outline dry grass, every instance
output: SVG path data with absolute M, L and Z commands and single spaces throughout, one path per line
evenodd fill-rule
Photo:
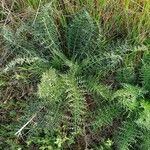
M 147 39 L 150 34 L 150 1 L 148 0 L 93 0 L 53 0 L 54 5 L 55 9 L 57 9 L 65 15 L 69 15 L 74 13 L 84 7 L 91 13 L 96 20 L 100 21 L 101 25 L 102 28 L 104 33 L 108 39 L 121 38 L 126 38 L 130 41 L 134 41 L 135 42 L 142 43 Z M 19 18 L 24 18 L 29 12 L 29 7 L 35 9 L 35 10 L 39 8 L 42 4 L 43 3 L 47 2 L 47 0 L 13 0 L 2 0 L 0 5 L 1 9 L 2 10 L 0 15 L 2 24 L 4 22 L 6 23 L 14 20 L 12 19 L 19 15 Z

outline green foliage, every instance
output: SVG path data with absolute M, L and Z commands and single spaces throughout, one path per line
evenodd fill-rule
M 40 98 L 43 98 L 49 101 L 50 102 L 59 102 L 61 98 L 61 96 L 63 92 L 61 88 L 62 88 L 61 85 L 61 81 L 55 71 L 56 70 L 51 69 L 50 68 L 47 72 L 43 73 L 40 85 L 39 84 L 39 88 L 38 93 Z
M 142 133 L 141 137 L 142 141 L 141 146 L 140 144 L 140 149 L 143 150 L 149 150 L 150 148 L 150 131 L 148 130 L 144 130 Z
M 100 99 L 100 97 L 104 100 L 110 100 L 111 98 L 112 90 L 110 89 L 111 88 L 103 84 L 99 83 L 99 80 L 93 77 L 89 77 L 91 78 L 87 80 L 87 85 L 89 92 L 93 93 L 98 96 L 99 96 Z
M 69 111 L 71 112 L 72 120 L 72 125 L 71 125 L 75 133 L 82 132 L 83 129 L 82 129 L 84 122 L 85 115 L 86 111 L 86 102 L 84 96 L 84 89 L 83 89 L 78 85 L 78 81 L 76 81 L 77 79 L 72 76 L 64 76 L 63 79 L 66 86 L 65 89 L 66 89 L 65 91 L 66 95 L 66 99 L 68 102 Z
M 112 104 L 107 104 L 107 106 L 104 105 L 103 107 L 96 111 L 98 112 L 93 115 L 96 116 L 94 123 L 93 121 L 93 126 L 95 129 L 100 128 L 104 126 L 105 127 L 109 126 L 113 124 L 114 119 L 117 119 L 121 113 L 121 108 L 120 110 L 119 106 L 116 105 L 111 103 Z
M 99 43 L 98 42 L 98 38 L 100 38 L 99 31 L 90 15 L 89 15 L 87 11 L 83 10 L 81 12 L 76 15 L 75 16 L 72 21 L 67 28 L 67 36 L 66 34 L 68 52 L 69 56 L 74 57 L 78 59 L 82 59 L 92 54 L 93 56 L 97 50 L 98 44 L 101 44 Z M 93 46 L 94 44 L 94 48 Z
M 143 81 L 143 88 L 144 86 L 145 90 L 150 91 L 150 54 L 147 54 L 144 58 L 143 62 L 142 71 L 141 70 L 142 76 L 141 74 Z
M 53 149 L 57 150 L 61 150 L 61 148 L 65 141 L 69 139 L 66 138 L 62 139 L 62 137 L 58 134 L 60 133 L 56 133 L 59 135 L 57 135 L 58 137 L 53 136 L 53 138 L 48 132 L 44 131 L 42 131 L 39 129 L 40 130 L 39 133 L 41 132 L 43 135 L 41 136 L 40 134 L 36 136 L 33 136 L 27 140 L 27 147 L 29 148 L 35 145 L 36 145 L 36 149 L 37 148 L 40 150 L 55 150 Z
M 37 10 L 36 15 L 20 25 L 20 27 L 13 29 L 8 25 L 5 25 L 2 30 L 3 40 L 5 47 L 11 55 L 6 65 L 2 67 L 0 75 L 0 96 L 3 104 L 7 106 L 2 106 L 2 114 L 5 113 L 1 132 L 4 140 L 7 136 L 11 137 L 4 144 L 1 143 L 2 147 L 6 144 L 13 149 L 23 148 L 24 149 L 47 149 L 51 150 L 70 149 L 91 149 L 89 148 L 109 150 L 112 149 L 124 150 L 140 148 L 140 150 L 149 149 L 150 112 L 149 95 L 150 90 L 149 85 L 150 74 L 149 61 L 149 51 L 147 47 L 130 45 L 125 41 L 115 40 L 113 42 L 107 41 L 103 32 L 98 24 L 84 8 L 75 14 L 69 16 L 61 10 L 59 10 L 50 3 L 50 4 Z M 10 102 L 14 99 L 26 104 L 25 108 L 16 104 L 13 110 L 8 107 Z M 66 4 L 62 2 L 61 7 L 65 7 L 65 12 L 72 12 L 67 10 Z M 11 124 L 6 126 L 5 120 L 9 120 Z M 38 5 L 33 1 L 28 1 L 32 5 Z M 67 20 L 63 26 L 61 20 Z M 17 139 L 14 135 L 18 135 Z M 75 6 L 72 11 L 75 11 Z
M 6 103 L 1 102 L 0 107 L 0 112 L 1 118 L 0 116 L 1 126 L 0 133 L 1 137 L 0 144 L 1 148 L 5 149 L 3 150 L 11 149 L 13 150 L 18 149 L 23 147 L 17 140 L 15 134 L 14 136 L 14 131 L 17 127 L 19 123 L 18 118 L 19 117 L 21 116 L 20 111 L 22 114 L 22 110 L 26 107 L 26 104 L 22 102 L 11 99 L 13 100 L 9 101 Z M 20 110 L 18 109 L 19 107 L 20 109 Z
M 39 13 L 33 25 L 33 30 L 34 40 L 40 44 L 43 48 L 44 52 L 43 52 L 46 58 L 48 58 L 53 54 L 51 53 L 55 53 L 55 51 L 59 50 L 59 35 L 57 27 L 55 23 L 55 21 L 53 17 L 53 11 L 51 6 L 47 7 L 44 7 Z
M 109 139 L 104 140 L 106 139 L 104 139 L 101 144 L 101 145 L 98 146 L 94 148 L 90 149 L 91 150 L 112 150 L 112 146 L 113 142 Z
M 125 108 L 128 110 L 132 111 L 132 110 L 136 109 L 139 105 L 139 99 L 143 97 L 142 91 L 143 90 L 138 87 L 125 84 L 123 86 L 123 89 L 118 90 L 114 93 L 113 98 L 113 99 L 117 99 L 120 104 Z
M 117 81 L 119 82 L 126 83 L 130 84 L 134 82 L 134 76 L 135 78 L 134 72 L 134 68 L 132 67 L 122 67 L 124 68 L 120 68 L 117 72 Z
M 132 147 L 132 143 L 136 142 L 135 141 L 135 139 L 137 135 L 137 127 L 135 123 L 133 122 L 135 121 L 126 121 L 128 122 L 123 122 L 123 123 L 117 134 L 115 138 L 115 141 L 117 145 L 117 149 L 122 150 L 127 150 L 131 148 Z
M 143 110 L 140 115 L 139 119 L 137 120 L 137 124 L 142 127 L 145 128 L 150 129 L 150 102 L 148 101 L 143 101 L 142 103 L 141 101 L 141 106 Z
M 60 128 L 62 128 L 61 125 L 68 127 L 65 129 L 67 133 L 69 129 L 73 133 L 78 134 L 82 134 L 83 127 L 85 114 L 86 112 L 86 107 L 84 95 L 84 90 L 80 84 L 82 83 L 80 79 L 79 81 L 71 74 L 65 75 L 59 74 L 56 70 L 51 68 L 42 74 L 41 82 L 38 86 L 38 96 L 42 99 L 36 102 L 39 103 L 35 108 L 34 112 L 31 114 L 36 114 L 37 118 L 38 116 L 37 124 L 39 127 L 47 129 L 48 132 L 55 133 L 52 131 L 56 131 Z M 33 104 L 32 103 L 30 104 L 32 108 L 28 108 L 30 109 L 34 108 Z M 27 115 L 30 116 L 27 118 L 31 118 L 30 117 L 31 112 Z M 48 128 L 51 127 L 51 129 Z M 34 127 L 33 130 L 35 130 Z
M 34 42 L 29 42 L 30 40 L 30 36 L 28 35 L 27 37 L 28 32 L 27 32 L 29 29 L 26 24 L 25 26 L 24 24 L 22 25 L 18 28 L 17 28 L 15 33 L 10 27 L 6 26 L 5 25 L 2 29 L 2 34 L 7 47 L 11 54 L 12 52 L 16 55 L 27 56 L 36 56 L 36 48 L 34 44 Z
M 17 57 L 19 58 L 15 58 L 7 64 L 3 71 L 5 73 L 6 73 L 17 70 L 23 71 L 24 70 L 33 71 L 34 73 L 41 74 L 43 73 L 44 69 L 48 68 L 48 61 L 45 60 L 37 57 L 23 57 L 25 58 Z
M 5 68 L 3 68 L 0 75 L 1 81 L 1 85 L 0 96 L 3 101 L 4 99 L 6 103 L 7 101 L 7 100 L 15 98 L 16 99 L 20 99 L 24 97 L 25 99 L 26 95 L 34 94 L 31 92 L 33 92 L 35 88 L 33 88 L 34 84 L 40 81 L 40 78 L 43 72 L 49 68 L 49 64 L 48 61 L 45 60 L 37 57 L 27 57 L 21 58 L 23 57 L 17 57 L 19 58 L 15 58 L 6 65 Z

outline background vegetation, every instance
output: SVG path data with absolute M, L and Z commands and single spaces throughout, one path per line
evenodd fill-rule
M 150 150 L 150 19 L 150 0 L 95 0 L 24 0 L 2 0 L 0 6 L 0 46 L 0 72 L 0 121 L 1 125 L 0 134 L 0 148 L 8 150 L 41 150 L 109 150 Z

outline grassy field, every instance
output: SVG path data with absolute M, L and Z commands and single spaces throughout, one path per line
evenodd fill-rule
M 1 125 L 0 132 L 0 149 L 9 150 L 150 150 L 150 18 L 150 0 L 44 0 L 1 0 L 0 5 L 0 121 Z

